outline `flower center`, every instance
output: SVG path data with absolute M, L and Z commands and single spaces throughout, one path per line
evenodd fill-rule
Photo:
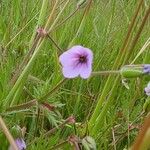
M 87 61 L 87 60 L 86 56 L 83 56 L 83 55 L 79 57 L 79 62 L 82 63 L 88 62 Z

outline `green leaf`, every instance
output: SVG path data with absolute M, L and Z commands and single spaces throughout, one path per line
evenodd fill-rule
M 83 147 L 87 150 L 96 150 L 96 144 L 95 140 L 91 137 L 90 136 L 86 136 L 83 140 L 82 138 L 82 143 Z

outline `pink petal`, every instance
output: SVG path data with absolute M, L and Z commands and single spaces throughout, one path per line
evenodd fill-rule
M 17 138 L 15 141 L 17 146 L 19 150 L 23 150 L 24 149 L 25 150 L 26 149 L 26 145 L 25 141 L 21 138 Z M 10 145 L 8 150 L 14 150 L 12 146 L 13 145 Z
M 78 57 L 75 57 L 79 54 L 81 54 L 81 50 L 84 48 L 80 46 L 74 46 L 68 50 L 61 55 L 60 54 L 59 60 L 63 66 L 72 66 L 77 60 L 78 62 Z
M 60 54 L 59 60 L 63 66 L 73 65 L 71 64 L 75 63 L 73 62 L 77 60 L 74 58 L 74 54 L 72 52 L 68 51 L 64 52 L 61 56 Z
M 145 86 L 145 91 L 148 96 L 150 96 L 150 84 L 149 82 L 146 88 Z
M 92 69 L 91 65 L 82 65 L 82 67 L 80 69 L 80 76 L 84 79 L 86 79 L 90 77 L 92 70 Z
M 87 50 L 84 50 L 88 48 L 85 48 L 79 45 L 75 45 L 77 46 L 74 46 L 67 51 L 69 51 L 75 54 L 80 54 L 86 51 Z
M 88 55 L 88 64 L 91 65 L 93 61 L 93 54 L 91 50 L 86 48 L 86 50 L 88 54 L 87 57 Z
M 63 67 L 62 71 L 65 78 L 73 78 L 78 76 L 79 74 L 80 69 L 77 67 L 73 68 L 75 67 Z
M 77 45 L 78 46 L 74 46 L 70 49 L 65 52 L 59 57 L 59 61 L 61 62 L 63 68 L 62 70 L 64 77 L 68 78 L 72 78 L 76 77 L 80 74 L 81 77 L 85 79 L 89 77 L 92 71 L 92 67 L 93 55 L 92 51 L 90 49 Z M 79 57 L 82 56 L 82 55 L 87 57 L 87 61 L 86 64 L 79 64 Z

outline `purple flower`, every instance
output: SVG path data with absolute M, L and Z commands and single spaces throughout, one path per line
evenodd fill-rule
M 144 90 L 146 94 L 146 95 L 150 96 L 150 81 L 147 86 L 147 88 L 146 86 Z
M 80 46 L 73 46 L 73 47 L 65 52 L 59 57 L 59 61 L 61 62 L 62 66 L 62 70 L 64 77 L 69 78 L 74 78 L 80 75 L 81 77 L 85 79 L 89 77 L 91 74 L 92 70 L 92 66 L 93 54 L 91 50 L 87 48 Z
M 145 64 L 143 68 L 143 72 L 146 74 L 150 74 L 150 64 Z
M 25 142 L 22 138 L 18 138 L 15 140 L 16 144 L 17 145 L 19 150 L 25 150 L 26 148 L 26 143 Z M 11 145 L 9 148 L 9 150 L 14 150 Z

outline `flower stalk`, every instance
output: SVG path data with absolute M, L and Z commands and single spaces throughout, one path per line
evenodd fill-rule
M 12 148 L 15 150 L 19 150 L 16 144 L 14 139 L 13 138 L 6 125 L 1 116 L 0 117 L 0 126 L 2 130 L 7 138 L 10 144 L 11 146 L 12 144 Z
M 11 99 L 12 101 L 11 106 L 15 103 L 16 99 L 19 97 L 20 93 L 20 92 L 22 89 L 27 78 L 34 63 L 40 52 L 42 47 L 43 47 L 46 37 L 41 37 L 39 40 L 38 44 L 37 44 L 38 46 L 36 47 L 34 52 L 31 58 L 26 66 L 19 77 L 15 84 L 11 90 L 6 98 L 5 102 L 6 101 L 7 104 Z M 57 22 L 64 10 L 67 6 L 70 0 L 67 0 L 67 1 L 64 6 L 61 10 L 57 17 L 56 18 L 53 23 L 49 28 L 48 25 L 49 27 L 49 23 L 47 23 L 44 29 L 48 29 L 46 31 L 48 30 L 48 32 L 51 32 L 54 27 L 55 26 Z M 16 98 L 12 100 L 12 99 L 15 93 L 16 93 Z M 47 2 L 45 1 L 44 1 L 45 3 Z M 47 21 L 50 22 L 50 20 Z
M 77 31 L 74 37 L 71 42 L 70 42 L 68 47 L 70 48 L 71 47 L 75 44 L 76 40 L 82 32 L 84 26 L 86 21 L 86 18 L 89 12 L 92 2 L 92 0 L 90 0 L 86 3 L 88 3 L 85 9 L 80 23 Z
M 89 130 L 94 137 L 96 137 L 100 128 L 100 124 L 102 127 L 103 123 L 103 119 L 105 118 L 107 111 L 111 105 L 115 91 L 119 82 L 119 76 L 115 77 L 109 76 L 107 80 L 101 95 L 100 99 L 99 99 L 95 109 L 89 121 Z M 130 25 L 129 26 L 128 32 L 124 41 L 122 48 L 121 48 L 119 53 L 113 66 L 112 69 L 115 70 L 119 68 L 121 64 L 124 65 L 124 62 L 128 59 L 126 56 L 126 60 L 124 60 L 124 56 L 126 55 L 127 48 L 129 44 L 129 39 L 131 38 L 131 34 L 134 26 L 135 25 L 135 21 L 138 15 L 138 14 L 143 2 L 143 0 L 140 0 L 139 4 L 136 11 L 135 10 L 135 15 L 134 15 Z M 103 103 L 107 96 L 107 100 L 104 106 L 103 105 Z M 108 95 L 109 92 L 109 97 Z M 134 44 L 136 44 L 135 42 Z M 103 107 L 102 109 L 102 105 Z M 95 124 L 96 122 L 96 126 Z

